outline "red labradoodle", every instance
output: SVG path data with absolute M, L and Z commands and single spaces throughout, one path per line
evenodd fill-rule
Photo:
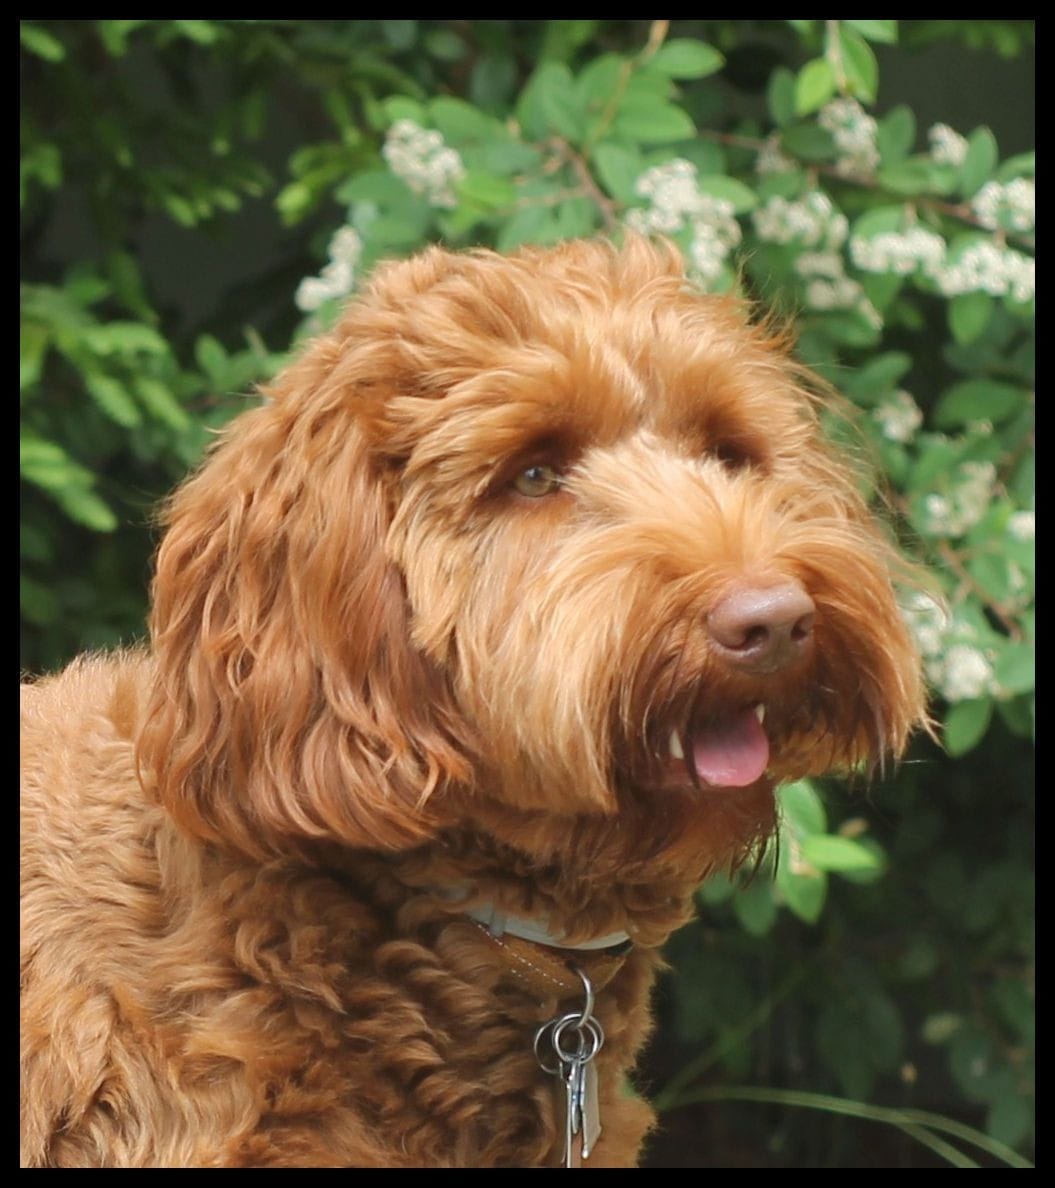
M 622 249 L 590 241 L 512 255 L 427 253 L 380 269 L 366 291 L 228 432 L 170 504 L 156 569 L 151 650 L 87 659 L 24 690 L 23 1164 L 28 1166 L 295 1167 L 501 1167 L 634 1165 L 653 1113 L 623 1088 L 649 1030 L 649 994 L 665 939 L 691 915 L 693 891 L 710 871 L 734 868 L 773 830 L 776 783 L 898 754 L 924 714 L 918 664 L 890 585 L 897 559 L 860 500 L 851 473 L 820 440 L 811 378 L 732 301 L 692 293 L 674 251 L 633 239 Z

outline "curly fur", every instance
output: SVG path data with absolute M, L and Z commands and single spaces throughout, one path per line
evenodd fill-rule
M 623 249 L 583 242 L 509 257 L 433 251 L 380 269 L 369 288 L 228 432 L 168 506 L 155 579 L 151 651 L 84 660 L 24 690 L 23 1165 L 33 1166 L 538 1166 L 560 1159 L 554 1089 L 531 1055 L 531 1031 L 559 1007 L 518 987 L 464 908 L 486 900 L 513 914 L 545 917 L 572 941 L 625 928 L 636 947 L 597 1005 L 609 1039 L 599 1059 L 604 1132 L 590 1165 L 633 1165 L 652 1113 L 622 1087 L 649 1030 L 648 995 L 665 938 L 690 916 L 693 890 L 711 870 L 735 868 L 774 828 L 774 783 L 897 755 L 923 714 L 918 662 L 891 593 L 897 557 L 859 498 L 853 474 L 820 440 L 818 386 L 790 360 L 782 336 L 748 321 L 735 302 L 692 293 L 675 252 L 632 239 Z M 809 662 L 755 676 L 726 665 L 707 634 L 707 612 L 743 576 L 801 583 L 818 608 Z M 772 761 L 750 787 L 720 790 L 669 777 L 663 749 L 673 727 L 730 705 L 765 702 Z M 516 493 L 515 475 L 541 462 L 563 473 L 561 488 L 539 499 Z

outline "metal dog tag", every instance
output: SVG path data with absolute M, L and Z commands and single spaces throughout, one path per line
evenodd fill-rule
M 565 1168 L 578 1167 L 591 1153 L 601 1132 L 598 1098 L 597 1072 L 593 1062 L 604 1043 L 604 1031 L 598 1020 L 593 1016 L 594 994 L 589 980 L 577 970 L 584 984 L 585 998 L 583 1010 L 559 1016 L 542 1025 L 535 1034 L 534 1049 L 540 1068 L 546 1073 L 560 1078 L 562 1083 L 561 1102 L 564 1112 L 564 1144 L 562 1164 Z
M 582 1085 L 580 1108 L 582 1124 L 582 1158 L 587 1160 L 601 1133 L 602 1128 L 600 1118 L 598 1095 L 598 1081 L 596 1068 L 591 1060 L 582 1065 L 581 1071 Z

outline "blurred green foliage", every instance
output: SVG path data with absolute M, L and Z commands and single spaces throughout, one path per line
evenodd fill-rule
M 914 108 L 884 93 L 886 72 L 905 78 L 922 47 L 943 48 L 953 74 L 989 56 L 1013 70 L 1032 59 L 1033 23 L 1025 21 L 22 21 L 21 278 L 22 663 L 32 671 L 55 666 L 80 649 L 130 642 L 142 634 L 152 506 L 200 456 L 210 434 L 248 404 L 255 383 L 274 373 L 297 336 L 321 328 L 376 260 L 428 244 L 515 246 L 633 228 L 674 238 L 702 287 L 736 289 L 797 317 L 801 356 L 849 396 L 904 543 L 931 570 L 940 599 L 909 601 L 950 757 L 923 741 L 899 775 L 861 796 L 805 782 L 783 789 L 781 837 L 746 888 L 715 882 L 701 892 L 702 921 L 676 937 L 650 1075 L 673 1122 L 701 1095 L 745 1079 L 939 1111 L 979 1127 L 983 1156 L 998 1163 L 1033 1143 L 1032 785 L 1034 589 L 1034 158 L 1026 143 L 1003 155 L 991 128 L 923 127 Z M 826 1123 L 778 1124 L 756 1104 L 738 1106 L 724 1138 L 689 1157 L 733 1167 L 742 1142 L 758 1165 L 879 1166 L 858 1135 Z M 924 1126 L 906 1122 L 897 1133 L 926 1158 L 971 1167 Z

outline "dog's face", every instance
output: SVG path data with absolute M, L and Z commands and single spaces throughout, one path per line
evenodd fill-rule
M 279 837 L 325 836 L 359 845 L 408 846 L 479 801 L 550 819 L 558 833 L 571 818 L 663 815 L 665 804 L 721 816 L 729 805 L 751 806 L 730 856 L 770 823 L 772 782 L 896 755 L 923 714 L 917 659 L 894 602 L 890 573 L 896 558 L 858 496 L 852 476 L 819 439 L 816 401 L 779 340 L 747 322 L 733 302 L 691 294 L 674 256 L 635 240 L 620 252 L 593 242 L 515 256 L 429 254 L 383 270 L 334 331 L 280 377 L 268 403 L 239 421 L 202 470 L 176 497 L 159 561 L 154 628 L 161 681 L 140 752 L 162 795 L 190 828 L 249 850 L 265 850 Z

